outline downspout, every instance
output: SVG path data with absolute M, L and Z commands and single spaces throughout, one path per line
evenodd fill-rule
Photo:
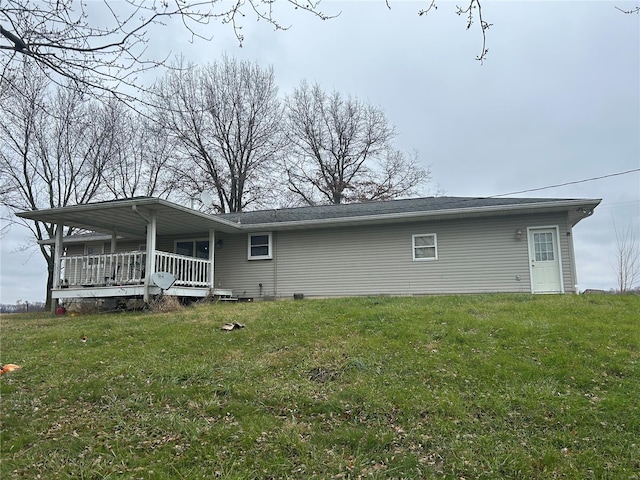
M 575 254 L 573 236 L 571 227 L 567 232 L 567 236 L 569 237 L 568 242 L 569 249 L 571 260 L 571 268 L 573 280 L 574 288 L 574 293 L 579 295 L 579 287 L 578 282 L 576 261 Z
M 274 290 L 273 294 L 275 298 L 277 298 L 278 284 L 278 257 L 277 252 L 278 246 L 277 233 L 275 230 L 273 233 L 274 249 L 273 247 L 274 277 Z
M 577 266 L 576 262 L 574 245 L 573 236 L 573 227 L 581 220 L 590 216 L 594 213 L 594 210 L 587 208 L 581 207 L 575 210 L 583 215 L 577 220 L 573 221 L 571 217 L 567 211 L 567 236 L 569 236 L 569 248 L 570 254 L 573 279 L 575 294 L 579 294 L 579 284 L 577 272 Z
M 578 280 L 577 275 L 577 270 L 575 254 L 573 236 L 573 226 L 571 223 L 569 216 L 569 212 L 567 212 L 566 220 L 567 224 L 567 231 L 566 235 L 568 238 L 568 246 L 571 266 L 571 270 L 572 278 L 573 282 L 574 294 L 579 294 Z
M 148 225 L 151 221 L 148 218 L 143 215 L 137 208 L 137 205 L 133 204 L 135 205 L 132 205 L 132 211 L 142 218 Z

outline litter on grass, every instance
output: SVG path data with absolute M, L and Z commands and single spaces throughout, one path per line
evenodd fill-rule
M 4 365 L 0 365 L 0 375 L 11 372 L 18 369 L 23 368 L 19 365 L 13 364 L 8 364 Z
M 244 325 L 237 322 L 232 322 L 234 323 L 225 323 L 221 328 L 221 330 L 228 331 L 234 330 L 236 329 L 240 329 L 244 328 Z

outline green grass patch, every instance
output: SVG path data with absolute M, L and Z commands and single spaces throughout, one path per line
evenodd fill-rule
M 392 297 L 202 305 L 170 313 L 131 313 L 71 317 L 3 316 L 1 322 L 1 362 L 21 364 L 22 369 L 0 377 L 1 409 L 0 478 L 280 478 L 637 478 L 640 467 L 640 296 L 565 296 L 483 295 L 404 298 Z M 241 322 L 246 328 L 229 332 L 219 330 L 227 322 Z

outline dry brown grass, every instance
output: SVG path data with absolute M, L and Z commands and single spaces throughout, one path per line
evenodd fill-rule
M 167 295 L 162 295 L 155 299 L 150 303 L 150 310 L 155 313 L 163 313 L 174 312 L 182 310 L 185 308 L 180 301 L 178 297 Z

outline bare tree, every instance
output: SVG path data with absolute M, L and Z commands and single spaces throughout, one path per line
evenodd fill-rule
M 307 204 L 326 203 L 337 204 L 355 201 L 388 199 L 412 195 L 429 177 L 429 172 L 419 166 L 417 155 L 408 156 L 391 147 L 395 132 L 382 110 L 352 97 L 345 98 L 338 92 L 326 93 L 316 84 L 312 86 L 303 81 L 287 100 L 286 119 L 286 132 L 292 146 L 291 153 L 283 159 L 289 189 Z
M 258 65 L 225 57 L 220 61 L 201 68 L 192 67 L 173 70 L 157 85 L 156 96 L 159 101 L 156 118 L 158 122 L 173 138 L 181 154 L 180 167 L 177 171 L 180 188 L 190 197 L 204 191 L 212 191 L 214 198 L 213 208 L 219 212 L 238 212 L 261 201 L 264 188 L 270 187 L 264 180 L 269 178 L 282 147 L 280 130 L 281 126 L 282 108 L 278 99 L 272 68 L 262 69 Z
M 243 22 L 252 17 L 267 22 L 277 30 L 285 30 L 289 27 L 278 20 L 284 17 L 283 6 L 295 11 L 304 11 L 324 20 L 339 16 L 339 10 L 326 15 L 320 8 L 320 0 L 197 0 L 193 1 L 175 0 L 150 1 L 146 0 L 124 0 L 117 2 L 80 2 L 72 0 L 41 0 L 33 3 L 20 0 L 3 0 L 0 4 L 0 78 L 7 80 L 11 78 L 21 59 L 27 57 L 33 60 L 50 79 L 62 84 L 64 79 L 72 79 L 75 85 L 82 84 L 87 91 L 98 95 L 107 93 L 129 101 L 139 98 L 140 89 L 139 76 L 147 70 L 165 66 L 171 52 L 164 52 L 156 56 L 149 54 L 148 48 L 160 29 L 172 24 L 178 27 L 178 32 L 190 35 L 192 39 L 198 38 L 208 40 L 212 38 L 212 24 L 230 25 L 241 45 L 244 39 L 242 32 Z M 462 7 L 456 7 L 456 13 L 466 17 L 467 29 L 478 23 L 482 36 L 482 48 L 478 61 L 486 58 L 486 31 L 491 25 L 483 19 L 480 0 L 465 0 Z M 424 6 L 417 13 L 422 16 L 437 8 L 436 0 L 424 0 Z
M 160 58 L 148 55 L 147 50 L 155 29 L 165 27 L 172 22 L 193 38 L 211 39 L 209 28 L 214 23 L 230 24 L 240 44 L 242 40 L 242 20 L 249 16 L 266 21 L 277 29 L 287 29 L 277 20 L 273 0 L 202 0 L 198 1 L 166 0 L 161 1 L 125 0 L 118 2 L 79 2 L 72 0 L 41 0 L 37 2 L 25 2 L 21 0 L 3 0 L 0 4 L 0 41 L 0 79 L 9 79 L 22 57 L 30 57 L 49 78 L 59 83 L 61 79 L 70 79 L 95 93 L 117 94 L 128 101 L 136 97 L 128 91 L 139 89 L 138 76 L 145 71 L 164 65 L 171 52 L 162 53 Z M 323 20 L 331 17 L 321 12 L 318 0 L 282 0 L 293 9 L 310 12 Z
M 111 101 L 105 107 L 114 120 L 114 128 L 117 139 L 112 150 L 109 165 L 103 175 L 105 187 L 114 198 L 128 198 L 138 196 L 151 196 L 167 198 L 171 195 L 172 189 L 171 175 L 175 158 L 173 144 L 164 131 L 148 118 L 126 108 L 123 103 Z
M 485 60 L 488 53 L 487 42 L 487 31 L 493 25 L 484 20 L 482 10 L 482 5 L 480 0 L 467 0 L 462 7 L 457 5 L 455 13 L 466 18 L 466 29 L 470 30 L 476 21 L 480 27 L 482 42 L 482 46 L 480 54 L 475 58 L 482 63 Z M 426 0 L 427 7 L 419 10 L 417 15 L 426 16 L 429 12 L 438 8 L 436 0 Z M 388 8 L 391 8 L 388 0 L 386 0 Z
M 430 171 L 421 167 L 417 150 L 408 155 L 399 150 L 392 149 L 384 156 L 374 170 L 370 172 L 369 177 L 357 182 L 355 190 L 358 194 L 356 201 L 389 200 L 413 195 L 418 193 L 418 188 L 431 179 Z
M 621 8 L 617 6 L 615 8 L 621 12 L 627 14 L 639 14 L 640 12 L 640 6 L 637 6 L 627 10 Z
M 0 176 L 3 180 L 3 190 L 0 202 L 11 214 L 16 211 L 59 207 L 87 202 L 100 198 L 103 174 L 109 163 L 115 137 L 113 118 L 102 110 L 98 104 L 89 100 L 78 90 L 71 88 L 49 89 L 50 81 L 27 67 L 12 85 L 18 87 L 20 91 L 10 91 L 3 101 L 3 114 L 0 118 Z M 9 222 L 22 222 L 33 233 L 35 241 L 54 238 L 56 226 L 48 223 L 23 221 L 11 215 L 5 219 Z M 39 244 L 39 248 L 48 265 L 47 294 L 47 306 L 51 301 L 50 292 L 53 280 L 53 247 Z M 71 228 L 64 233 L 71 234 Z
M 613 262 L 613 267 L 616 274 L 617 288 L 620 293 L 624 293 L 633 290 L 634 286 L 640 279 L 640 248 L 631 224 L 626 227 L 621 229 L 617 228 L 614 221 L 614 228 L 616 239 L 616 243 L 615 258 Z

